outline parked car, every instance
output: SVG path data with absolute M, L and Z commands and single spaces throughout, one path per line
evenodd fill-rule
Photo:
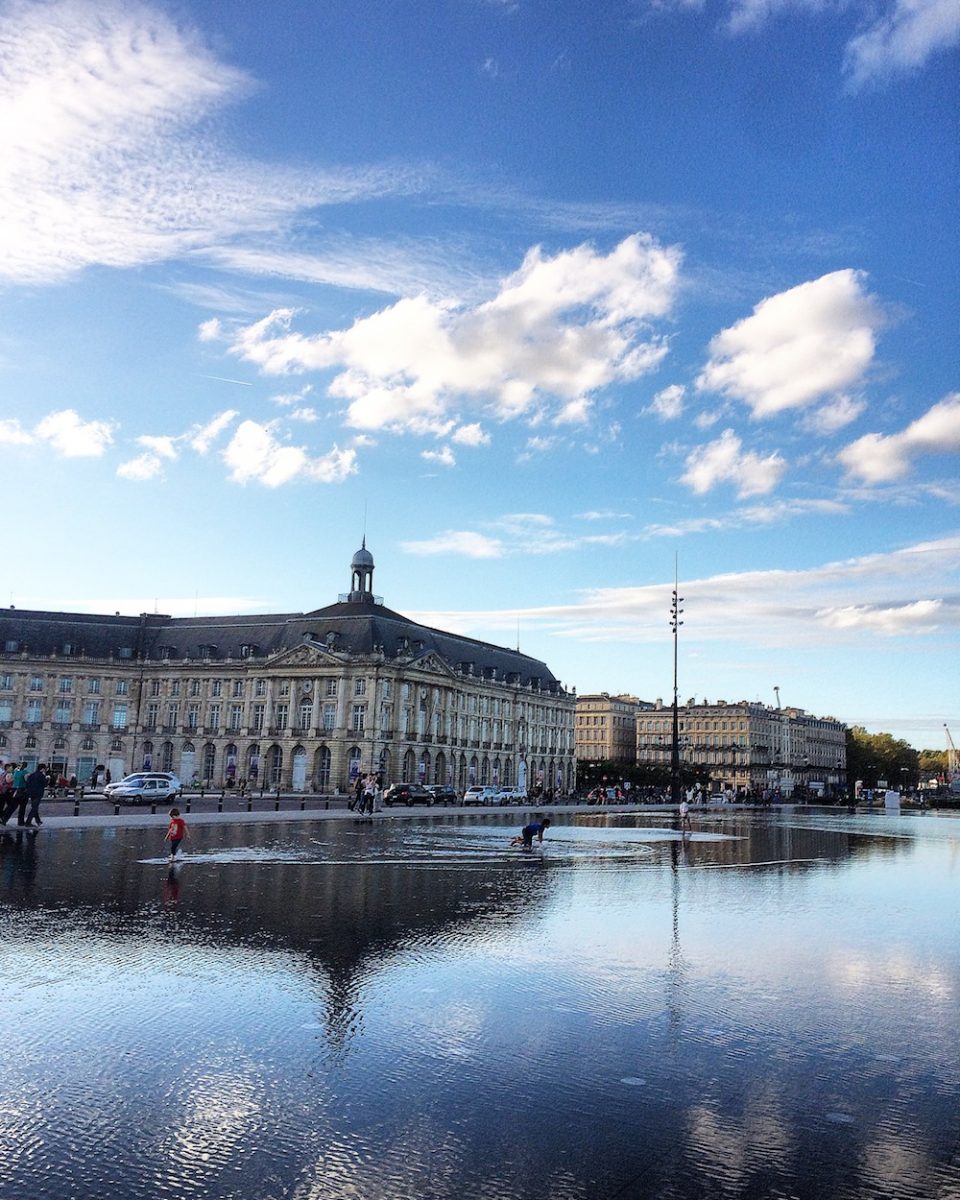
M 168 772 L 138 772 L 125 776 L 122 780 L 105 785 L 103 792 L 106 797 L 112 797 L 122 790 L 129 790 L 135 787 L 138 781 L 151 780 L 161 782 L 167 785 L 167 792 L 171 795 L 179 795 L 182 791 L 182 783 L 176 775 Z M 149 790 L 156 792 L 159 790 L 155 787 Z
M 151 804 L 168 800 L 177 796 L 180 788 L 179 780 L 165 776 L 145 775 L 132 775 L 114 785 L 110 785 L 109 799 L 126 804 Z
M 427 789 L 433 796 L 434 803 L 448 805 L 458 803 L 458 795 L 456 791 L 452 786 L 446 785 L 428 785 Z
M 526 790 L 513 787 L 501 787 L 497 792 L 495 803 L 501 805 L 524 804 L 527 800 L 527 795 Z
M 399 783 L 391 785 L 383 794 L 383 805 L 392 806 L 396 804 L 404 804 L 410 807 L 416 804 L 432 805 L 434 801 L 432 793 L 425 787 L 419 784 L 411 783 Z
M 498 792 L 497 788 L 486 786 L 475 785 L 468 788 L 464 794 L 463 801 L 463 805 L 491 805 L 497 803 L 496 798 Z

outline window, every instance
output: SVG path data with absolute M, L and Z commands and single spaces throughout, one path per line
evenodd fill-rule
M 155 729 L 159 719 L 159 703 L 152 702 L 147 705 L 145 728 L 152 730 Z
M 113 710 L 113 715 L 112 726 L 114 730 L 126 729 L 128 720 L 128 707 L 126 703 L 122 702 L 115 702 Z
M 328 733 L 335 729 L 336 704 L 326 703 L 323 706 L 322 720 L 323 730 Z
M 354 705 L 352 711 L 352 728 L 354 731 L 361 732 L 364 730 L 365 722 L 365 717 L 366 705 Z
M 211 695 L 214 697 L 220 697 L 222 694 L 222 680 L 214 680 L 211 685 Z
M 38 675 L 32 675 L 30 678 L 30 684 L 29 686 L 31 691 L 42 691 L 44 686 L 44 681 L 42 676 Z
M 67 724 L 71 722 L 72 718 L 72 704 L 70 700 L 59 700 L 56 705 L 54 712 L 54 722 L 62 724 Z
M 189 681 L 189 695 L 192 697 L 198 697 L 201 693 L 201 680 L 194 678 Z
M 230 707 L 230 718 L 229 727 L 232 731 L 236 731 L 240 730 L 242 726 L 243 708 L 243 704 L 232 704 Z
M 0 690 L 11 690 L 13 685 L 13 677 L 9 674 L 0 675 Z
M 6 640 L 4 644 L 4 653 L 17 653 L 19 650 L 19 642 L 15 640 Z
M 211 728 L 219 728 L 221 719 L 221 705 L 218 703 L 214 703 L 209 706 L 208 717 L 208 723 Z
M 59 678 L 58 687 L 59 692 L 65 694 L 71 694 L 73 690 L 73 678 L 69 676 L 63 676 Z
M 253 704 L 253 717 L 252 726 L 255 731 L 260 732 L 263 730 L 265 722 L 265 704 Z
M 100 715 L 100 702 L 96 700 L 88 700 L 84 703 L 82 720 L 85 725 L 94 725 L 99 723 Z
M 179 707 L 177 703 L 168 703 L 167 712 L 167 724 L 172 727 L 177 725 L 178 720 L 178 715 Z
M 255 682 L 255 695 L 259 697 L 266 695 L 266 681 L 263 679 L 257 679 Z
M 238 679 L 233 681 L 232 686 L 232 694 L 234 698 L 238 698 L 244 696 L 244 680 Z
M 129 684 L 127 680 L 121 679 L 116 682 L 115 694 L 118 696 L 126 696 L 129 692 Z
M 12 722 L 12 702 L 9 700 L 2 700 L 0 703 L 0 723 L 8 723 Z
M 170 695 L 177 698 L 180 694 L 180 680 L 175 680 L 171 681 L 170 691 Z
M 278 703 L 275 707 L 275 725 L 280 728 L 286 728 L 288 723 L 289 713 L 289 705 L 285 703 Z
M 392 682 L 389 680 L 384 680 L 382 686 L 382 696 L 385 701 L 392 699 Z
M 150 681 L 150 696 L 155 697 L 159 696 L 161 691 L 161 684 L 159 679 L 155 679 Z
M 325 680 L 325 696 L 330 697 L 335 697 L 337 694 L 337 686 L 338 680 L 334 677 L 330 677 Z
M 42 701 L 38 699 L 31 699 L 27 701 L 25 719 L 27 724 L 40 724 L 42 721 Z
M 279 696 L 284 697 L 289 696 L 290 692 L 290 681 L 281 681 L 279 685 Z
M 200 703 L 192 703 L 188 705 L 187 716 L 187 726 L 191 731 L 198 730 L 200 722 Z
M 360 697 L 365 696 L 366 692 L 366 678 L 357 678 L 355 681 L 355 687 L 354 692 L 355 696 Z
M 298 723 L 299 729 L 303 731 L 308 730 L 311 724 L 313 709 L 312 701 L 308 700 L 303 700 L 299 706 Z

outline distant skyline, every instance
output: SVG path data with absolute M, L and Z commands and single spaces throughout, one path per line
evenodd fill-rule
M 960 442 L 957 82 L 960 6 L 954 0 L 646 2 L 642 0 L 412 0 L 405 5 L 209 3 L 0 2 L 0 433 L 8 514 L 3 599 L 16 607 L 182 614 L 311 610 L 348 589 L 350 557 L 365 533 L 377 564 L 374 586 L 392 608 L 444 629 L 523 648 L 576 690 L 672 697 L 670 595 L 677 556 L 685 611 L 680 646 L 680 698 L 781 701 L 942 750 L 944 722 L 960 741 Z

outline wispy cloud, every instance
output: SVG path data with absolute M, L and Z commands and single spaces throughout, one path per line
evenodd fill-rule
M 246 235 L 274 233 L 297 214 L 315 206 L 418 188 L 418 173 L 399 166 L 331 171 L 271 167 L 270 171 L 237 157 L 216 140 L 212 116 L 224 106 L 249 96 L 256 86 L 247 74 L 220 61 L 195 31 L 144 5 L 108 0 L 57 0 L 42 4 L 13 0 L 0 15 L 0 160 L 0 280 L 43 284 L 62 280 L 91 265 L 130 267 L 186 255 L 225 253 Z
M 401 547 L 405 552 L 418 556 L 439 556 L 458 555 L 463 557 L 484 559 L 501 557 L 503 553 L 502 543 L 498 540 L 475 532 L 465 531 L 447 531 L 430 539 L 402 542 Z

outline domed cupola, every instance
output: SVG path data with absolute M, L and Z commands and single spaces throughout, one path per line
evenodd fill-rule
M 355 602 L 366 600 L 373 600 L 372 585 L 372 580 L 374 568 L 374 560 L 372 554 L 367 550 L 364 536 L 361 548 L 355 552 L 351 561 L 351 588 L 348 600 Z

